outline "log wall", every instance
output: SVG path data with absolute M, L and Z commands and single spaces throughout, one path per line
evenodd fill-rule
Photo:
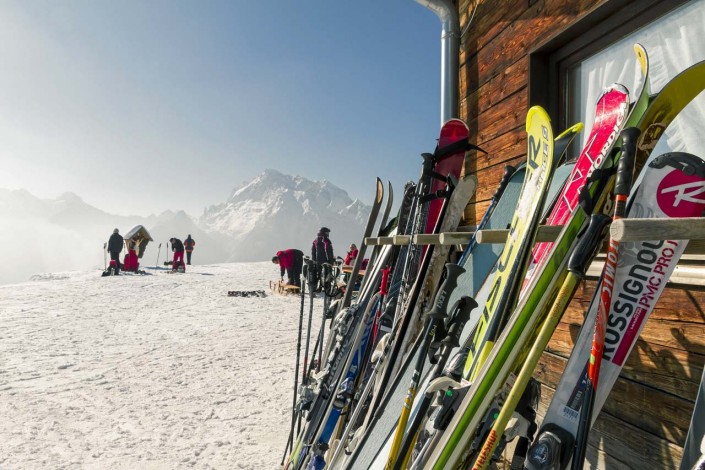
M 493 0 L 475 1 L 463 0 L 458 3 L 462 30 L 460 61 L 460 115 L 470 126 L 471 139 L 487 151 L 489 155 L 467 154 L 464 171 L 478 176 L 478 190 L 464 213 L 464 224 L 475 225 L 482 216 L 502 175 L 504 164 L 518 164 L 526 159 L 526 139 L 524 121 L 530 103 L 529 81 L 530 67 L 529 53 L 596 10 L 616 0 Z M 705 288 L 678 284 L 668 287 L 646 326 L 591 434 L 588 461 L 596 468 L 677 468 L 688 428 L 694 400 L 705 361 Z M 535 375 L 543 384 L 541 414 L 545 411 L 571 350 L 595 286 L 594 279 L 582 284 L 544 354 Z M 475 8 L 472 24 L 466 28 Z

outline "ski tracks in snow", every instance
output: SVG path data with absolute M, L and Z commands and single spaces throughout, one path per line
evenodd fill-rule
M 105 469 L 238 468 L 247 469 L 278 468 L 289 429 L 299 309 L 299 297 L 234 298 L 226 295 L 229 289 L 262 289 L 278 271 L 269 263 L 191 266 L 185 275 L 156 270 L 153 275 L 100 278 L 98 273 L 63 273 L 41 276 L 28 283 L 0 287 L 0 439 L 0 469 L 85 468 Z M 320 299 L 314 304 L 314 336 L 323 310 Z

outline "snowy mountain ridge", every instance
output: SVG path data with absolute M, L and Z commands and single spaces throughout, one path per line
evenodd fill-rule
M 183 240 L 189 233 L 197 241 L 193 262 L 200 264 L 224 262 L 268 260 L 278 250 L 297 247 L 306 253 L 320 226 L 330 227 L 336 255 L 343 255 L 350 242 L 359 242 L 370 208 L 358 200 L 352 200 L 344 190 L 327 181 L 313 181 L 301 176 L 293 176 L 269 169 L 234 189 L 225 202 L 208 207 L 199 218 L 182 211 L 167 210 L 158 215 L 142 216 L 124 216 L 112 215 L 88 204 L 75 194 L 65 193 L 55 199 L 39 199 L 25 190 L 9 190 L 0 188 L 0 235 L 3 239 L 21 241 L 11 253 L 6 252 L 3 271 L 0 275 L 0 284 L 24 281 L 36 273 L 103 268 L 102 245 L 116 226 L 123 234 L 137 224 L 145 225 L 154 239 L 140 262 L 144 265 L 153 265 L 166 259 L 166 243 L 172 236 Z
M 312 181 L 300 176 L 291 176 L 269 169 L 260 174 L 256 178 L 234 190 L 226 202 L 206 209 L 198 223 L 214 236 L 234 242 L 226 261 L 255 261 L 262 258 L 264 253 L 273 254 L 276 250 L 286 248 L 299 248 L 306 251 L 320 226 L 331 228 L 331 239 L 344 241 L 340 248 L 346 247 L 361 234 L 370 209 L 358 200 L 352 200 L 345 191 L 327 181 Z

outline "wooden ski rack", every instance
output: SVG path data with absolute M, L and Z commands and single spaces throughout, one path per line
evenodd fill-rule
M 692 254 L 705 254 L 705 218 L 636 219 L 620 219 L 612 223 L 610 227 L 610 236 L 619 241 L 630 241 L 653 240 L 655 232 L 659 234 L 660 239 L 670 239 L 677 240 L 688 239 L 692 241 L 685 253 Z M 501 244 L 505 243 L 509 233 L 508 229 L 448 232 L 437 234 L 398 235 L 391 237 L 372 237 L 364 239 L 367 245 L 391 245 L 404 246 L 413 243 L 417 245 L 466 245 L 476 233 L 476 242 L 482 244 Z M 555 240 L 564 226 L 547 226 L 541 225 L 538 230 L 536 242 L 550 242 Z
M 620 242 L 638 241 L 660 239 L 682 240 L 689 239 L 690 241 L 678 266 L 671 277 L 670 282 L 705 286 L 705 228 L 705 217 L 699 218 L 681 218 L 653 219 L 627 218 L 614 221 L 610 227 L 610 236 Z M 475 233 L 475 226 L 459 227 L 459 231 L 436 234 L 422 234 L 411 236 L 401 235 L 390 237 L 367 238 L 364 242 L 370 245 L 408 245 L 412 243 L 419 245 L 459 245 L 462 250 Z M 504 244 L 510 230 L 477 230 L 476 242 L 482 244 Z M 562 229 L 562 226 L 539 226 L 536 242 L 549 242 L 554 241 Z M 588 276 L 599 276 L 604 262 L 605 245 L 588 270 Z

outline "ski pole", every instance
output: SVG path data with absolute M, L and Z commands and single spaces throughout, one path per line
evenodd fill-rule
M 442 326 L 445 319 L 448 315 L 448 303 L 450 299 L 450 293 L 456 288 L 458 277 L 465 272 L 464 268 L 456 264 L 448 263 L 446 267 L 446 279 L 437 291 L 434 307 L 427 315 L 427 325 L 424 333 L 424 342 L 419 350 L 416 364 L 402 411 L 400 415 L 385 469 L 391 469 L 397 460 L 402 441 L 406 428 L 426 357 L 439 324 Z
M 486 439 L 475 460 L 473 470 L 486 469 L 494 452 L 509 421 L 520 400 L 538 362 L 556 327 L 563 315 L 580 281 L 584 279 L 587 266 L 594 256 L 599 248 L 604 229 L 610 221 L 609 217 L 603 214 L 596 214 L 591 216 L 590 222 L 587 228 L 583 233 L 569 261 L 567 274 L 552 306 L 548 313 L 530 350 L 527 357 L 523 360 L 521 369 Z M 584 210 L 579 206 L 577 210 Z
M 451 350 L 460 346 L 460 335 L 472 312 L 479 305 L 471 296 L 462 296 L 453 307 L 447 334 L 441 341 L 442 350 L 439 358 L 434 368 L 429 374 L 429 383 L 442 374 L 450 357 Z M 416 413 L 403 440 L 394 469 L 407 468 L 409 459 L 417 439 L 422 423 L 432 403 L 435 391 L 428 394 L 428 390 L 424 395 L 421 402 L 416 408 Z
M 296 406 L 298 391 L 298 384 L 300 361 L 301 343 L 304 315 L 305 285 L 301 285 L 300 295 L 301 299 L 297 342 L 296 349 L 296 358 L 294 388 L 292 407 L 292 415 L 290 431 L 281 465 L 283 465 L 289 448 L 293 443 L 293 436 L 296 423 Z
M 310 339 L 313 311 L 313 306 L 315 294 L 314 277 L 314 268 L 316 263 L 309 259 L 306 262 L 308 266 L 307 278 L 309 291 L 309 313 L 307 331 L 306 344 L 304 356 L 304 368 L 303 373 L 305 378 L 307 373 L 308 357 L 310 346 Z
M 155 266 L 155 270 L 158 269 L 158 263 L 160 255 L 160 252 L 162 244 L 161 242 L 158 247 L 158 254 Z
M 103 248 L 104 258 L 104 270 L 107 270 L 107 243 L 104 242 Z
M 576 437 L 575 450 L 571 466 L 572 470 L 581 469 L 583 466 L 592 416 L 596 389 L 598 384 L 599 373 L 604 349 L 605 335 L 610 308 L 619 251 L 619 242 L 610 238 L 600 288 L 598 308 L 588 368 L 588 378 L 585 388 Z M 640 130 L 634 127 L 623 130 L 621 135 L 623 146 L 617 172 L 615 187 L 615 204 L 613 220 L 617 220 L 625 217 L 627 199 L 631 189 L 634 172 L 634 166 L 636 150 L 636 142 L 640 134 Z

